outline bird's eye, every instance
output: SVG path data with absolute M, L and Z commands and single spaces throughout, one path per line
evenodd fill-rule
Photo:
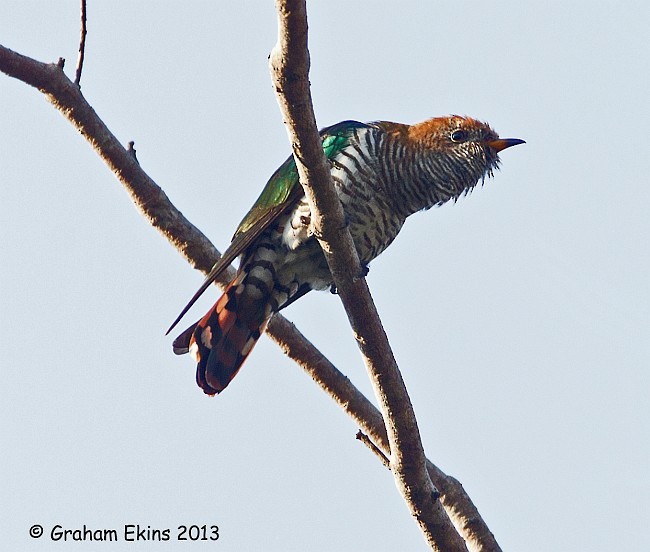
M 467 133 L 465 130 L 458 129 L 454 131 L 450 134 L 450 138 L 452 142 L 456 143 L 460 143 L 466 141 L 468 136 L 467 137 Z

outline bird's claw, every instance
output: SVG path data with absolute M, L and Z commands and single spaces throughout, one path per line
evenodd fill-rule
M 360 274 L 356 277 L 355 276 L 354 281 L 357 281 L 364 278 L 368 275 L 369 271 L 369 266 L 366 264 L 361 263 L 361 270 Z

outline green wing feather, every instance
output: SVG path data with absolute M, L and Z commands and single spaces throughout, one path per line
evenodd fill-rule
M 299 174 L 292 154 L 275 172 L 268 181 L 259 197 L 239 225 L 234 235 L 231 243 L 222 256 L 215 264 L 203 283 L 167 331 L 167 334 L 173 329 L 201 295 L 233 261 L 237 257 L 244 252 L 265 229 L 284 212 L 295 204 L 304 193 L 299 183 Z M 354 121 L 344 121 L 320 131 L 324 153 L 328 159 L 332 159 L 339 152 L 348 145 L 350 137 L 356 129 L 368 128 L 370 125 Z
M 248 232 L 262 221 L 266 220 L 267 211 L 275 212 L 278 207 L 287 207 L 294 204 L 302 194 L 302 190 L 299 184 L 299 174 L 292 154 L 276 171 L 271 177 L 256 202 L 241 222 L 233 238 L 233 245 L 240 235 Z M 320 131 L 324 153 L 328 159 L 331 159 L 348 144 L 349 139 L 354 129 L 369 127 L 368 125 L 355 121 L 344 121 Z

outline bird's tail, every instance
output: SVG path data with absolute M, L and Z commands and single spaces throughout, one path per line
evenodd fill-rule
M 262 297 L 258 287 L 253 290 L 243 280 L 241 272 L 229 285 L 222 296 L 200 321 L 183 332 L 174 342 L 173 347 L 176 354 L 190 353 L 197 363 L 196 381 L 206 394 L 213 395 L 222 392 L 237 373 L 265 329 L 269 319 L 273 313 L 269 302 L 270 298 Z

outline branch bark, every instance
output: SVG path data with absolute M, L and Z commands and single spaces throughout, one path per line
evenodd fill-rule
M 364 360 L 385 422 L 390 447 L 390 467 L 398 488 L 431 549 L 448 551 L 467 550 L 465 544 L 451 523 L 439 499 L 439 492 L 433 485 L 426 469 L 426 460 L 412 404 L 372 299 L 350 234 L 346 225 L 342 207 L 331 181 L 329 165 L 324 155 L 314 115 L 309 84 L 309 55 L 307 43 L 308 30 L 305 0 L 277 0 L 278 24 L 278 41 L 270 56 L 271 70 L 278 100 L 292 145 L 300 179 L 309 203 L 315 234 L 323 250 Z
M 86 139 L 126 189 L 135 205 L 143 215 L 182 255 L 190 265 L 206 274 L 219 256 L 219 252 L 207 238 L 177 210 L 157 184 L 144 172 L 129 149 L 123 147 L 84 98 L 80 90 L 64 73 L 61 64 L 46 64 L 22 55 L 0 45 L 0 71 L 38 89 Z M 283 351 L 308 373 L 312 378 L 373 440 L 385 453 L 389 453 L 387 436 L 381 415 L 371 402 L 315 347 L 303 336 L 293 324 L 280 315 L 276 315 L 268 326 L 267 335 L 279 345 Z M 501 550 L 489 529 L 459 482 L 427 461 L 429 475 L 441 494 L 441 499 L 454 523 L 472 550 L 484 552 L 497 552 Z M 233 277 L 234 269 L 223 277 L 222 284 Z

